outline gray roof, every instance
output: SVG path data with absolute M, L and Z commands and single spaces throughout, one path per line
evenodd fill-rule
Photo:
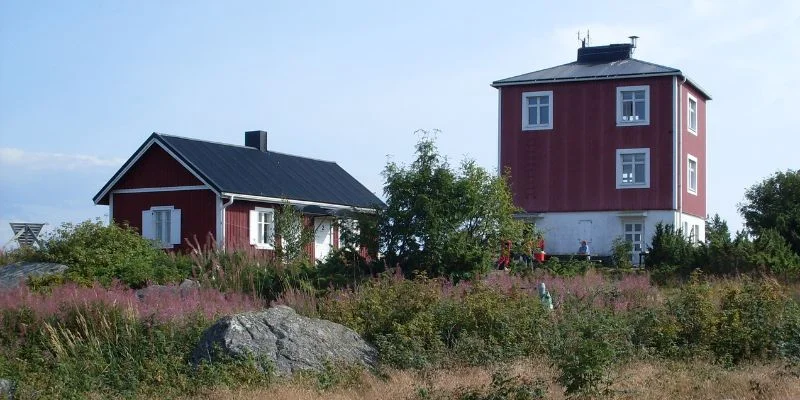
M 631 58 L 607 62 L 589 63 L 577 61 L 516 76 L 492 82 L 492 86 L 497 87 L 526 84 L 532 84 L 552 82 L 584 80 L 599 80 L 631 78 L 653 76 L 667 76 L 671 75 L 686 76 L 678 69 Z M 698 85 L 687 78 L 690 82 L 710 100 L 711 96 Z
M 150 137 L 119 170 L 95 197 L 95 202 L 105 201 L 106 193 L 126 168 L 152 139 L 171 151 L 182 162 L 211 186 L 215 192 L 315 202 L 358 207 L 383 207 L 383 202 L 336 163 L 271 151 L 263 152 L 255 148 L 200 140 L 157 133 L 153 133 Z

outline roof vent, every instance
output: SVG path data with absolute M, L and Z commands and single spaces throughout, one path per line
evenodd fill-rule
M 256 130 L 258 131 L 249 131 L 245 132 L 245 146 L 257 149 L 263 152 L 267 152 L 267 131 Z
M 631 43 L 626 43 L 622 44 L 612 44 L 604 46 L 594 46 L 578 48 L 578 52 L 577 61 L 580 63 L 605 63 L 623 60 L 631 58 L 632 50 L 635 46 Z

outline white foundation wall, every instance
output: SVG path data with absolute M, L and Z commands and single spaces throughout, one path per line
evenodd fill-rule
M 610 255 L 612 242 L 616 238 L 624 235 L 624 223 L 643 223 L 643 249 L 650 245 L 655 231 L 655 226 L 660 223 L 677 225 L 680 214 L 674 211 L 651 211 L 637 212 L 622 212 L 618 211 L 594 212 L 546 213 L 537 214 L 534 220 L 538 229 L 543 232 L 545 240 L 545 251 L 550 254 L 576 254 L 582 240 L 587 240 L 592 255 L 606 256 Z M 700 224 L 701 238 L 704 237 L 704 220 L 683 213 L 683 221 L 691 221 Z
M 683 213 L 679 214 L 680 220 L 674 226 L 684 229 L 683 233 L 688 237 L 691 231 L 691 226 L 696 226 L 699 232 L 698 235 L 697 242 L 703 242 L 705 239 L 705 219 L 694 216 L 687 214 Z M 688 226 L 688 229 L 685 228 Z

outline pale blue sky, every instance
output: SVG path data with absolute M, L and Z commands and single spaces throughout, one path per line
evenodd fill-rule
M 735 209 L 745 189 L 778 169 L 799 168 L 800 120 L 797 96 L 800 91 L 800 3 L 795 0 L 770 2 L 707 0 L 658 2 L 598 1 L 393 2 L 163 1 L 0 1 L 0 246 L 12 235 L 7 221 L 42 221 L 52 225 L 106 215 L 108 208 L 91 204 L 91 197 L 152 131 L 230 143 L 243 143 L 244 130 L 268 129 L 271 150 L 336 161 L 380 196 L 382 185 L 381 172 L 388 154 L 400 162 L 411 159 L 416 129 L 440 129 L 439 148 L 454 161 L 467 155 L 493 171 L 496 167 L 497 94 L 490 81 L 573 61 L 578 44 L 576 31 L 590 29 L 593 45 L 627 41 L 628 35 L 640 35 L 636 58 L 682 69 L 715 97 L 708 107 L 708 211 L 720 213 L 736 230 L 742 223 Z

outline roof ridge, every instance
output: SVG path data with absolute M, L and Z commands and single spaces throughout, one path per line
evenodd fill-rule
M 153 133 L 157 135 L 163 137 L 168 137 L 206 143 L 240 148 L 249 150 L 260 151 L 260 150 L 244 145 L 240 145 L 229 143 L 193 138 L 182 136 L 177 135 L 155 132 Z M 268 150 L 267 153 L 274 153 L 283 155 L 293 157 L 317 161 L 331 163 L 338 165 L 335 161 L 326 160 L 317 158 L 303 156 L 282 152 L 272 150 Z

